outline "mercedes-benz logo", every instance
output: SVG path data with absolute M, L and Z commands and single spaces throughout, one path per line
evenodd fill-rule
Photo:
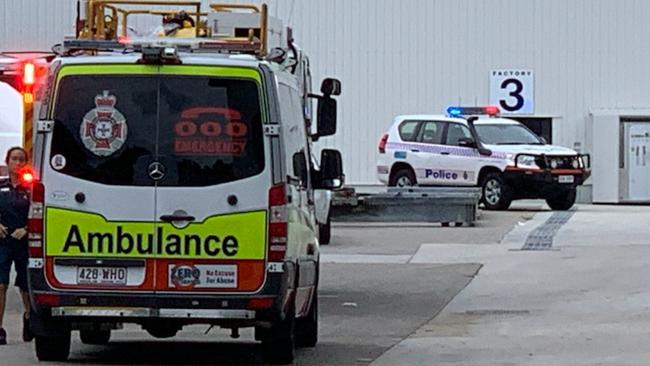
M 148 174 L 151 179 L 155 181 L 156 181 L 160 180 L 164 178 L 166 172 L 166 168 L 165 167 L 162 163 L 158 162 L 152 162 L 148 167 Z

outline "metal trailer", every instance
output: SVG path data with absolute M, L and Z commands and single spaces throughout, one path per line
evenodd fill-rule
M 457 227 L 463 224 L 474 226 L 478 216 L 478 204 L 481 192 L 479 187 L 421 187 L 399 188 L 390 187 L 385 193 L 355 195 L 352 190 L 335 191 L 331 209 L 332 221 L 337 222 L 413 222 L 440 223 L 444 226 L 454 223 Z

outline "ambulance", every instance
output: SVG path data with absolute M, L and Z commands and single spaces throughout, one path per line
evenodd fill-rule
M 199 324 L 229 329 L 233 338 L 239 338 L 241 328 L 252 327 L 267 362 L 292 363 L 296 346 L 314 347 L 318 340 L 319 229 L 316 217 L 315 190 L 336 188 L 343 183 L 341 156 L 337 150 L 322 149 L 318 169 L 312 164 L 312 141 L 336 133 L 336 99 L 342 89 L 338 79 L 323 79 L 319 94 L 312 94 L 308 59 L 295 44 L 290 30 L 268 14 L 268 6 L 212 4 L 205 10 L 200 1 L 167 1 L 92 0 L 81 2 L 77 37 L 64 41 L 52 63 L 40 106 L 34 145 L 34 181 L 28 182 L 32 188 L 29 224 L 29 277 L 33 308 L 31 316 L 37 359 L 57 362 L 68 358 L 72 331 L 78 331 L 83 344 L 107 344 L 112 332 L 126 323 L 138 324 L 156 338 L 172 337 L 186 325 Z M 128 22 L 132 14 L 150 14 L 161 24 L 161 32 L 137 38 Z M 311 100 L 317 100 L 316 122 L 311 132 Z

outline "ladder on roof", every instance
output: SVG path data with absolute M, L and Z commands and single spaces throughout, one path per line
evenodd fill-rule
M 165 43 L 170 44 L 177 40 L 180 45 L 194 44 L 194 48 L 199 48 L 229 52 L 250 53 L 262 57 L 267 56 L 269 48 L 269 38 L 274 47 L 287 48 L 287 36 L 280 21 L 275 18 L 269 18 L 267 5 L 229 4 L 214 3 L 209 5 L 209 11 L 202 11 L 200 0 L 79 0 L 76 42 L 66 42 L 70 48 L 84 49 L 103 48 L 124 48 L 142 41 L 132 40 L 128 37 L 129 17 L 133 15 L 149 15 L 160 17 L 162 25 L 171 25 L 172 31 L 168 34 L 157 35 L 160 39 L 165 38 Z M 147 39 L 151 44 L 155 39 Z M 81 41 L 100 41 L 95 43 Z

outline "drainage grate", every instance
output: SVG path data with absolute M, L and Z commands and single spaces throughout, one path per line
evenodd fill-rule
M 544 223 L 531 232 L 527 238 L 522 250 L 552 250 L 553 239 L 556 234 L 563 225 L 567 223 L 576 211 L 569 211 L 567 212 L 556 212 Z

